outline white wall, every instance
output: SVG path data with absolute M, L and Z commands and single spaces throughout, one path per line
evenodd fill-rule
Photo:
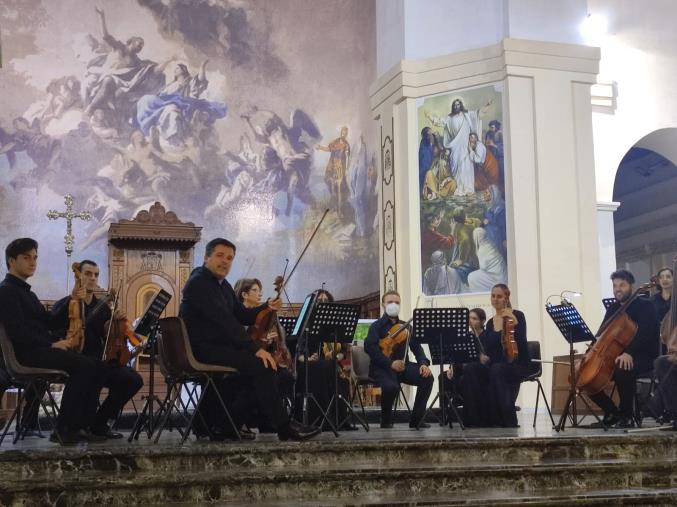
M 677 60 L 674 55 L 677 44 L 677 32 L 674 21 L 677 14 L 677 3 L 671 0 L 654 0 L 650 2 L 638 2 L 634 0 L 588 0 L 590 14 L 607 17 L 607 34 L 599 42 L 601 53 L 599 80 L 616 81 L 618 90 L 617 107 L 613 114 L 593 113 L 593 123 L 597 196 L 599 201 L 611 201 L 616 170 L 625 153 L 646 135 L 658 129 L 677 126 Z M 649 147 L 674 161 L 666 152 L 674 152 L 677 142 L 677 134 L 665 136 L 663 143 Z

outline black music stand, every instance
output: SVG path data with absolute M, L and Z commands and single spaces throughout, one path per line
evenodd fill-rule
M 297 344 L 297 337 L 292 334 L 296 325 L 297 318 L 288 316 L 279 316 L 278 320 L 285 332 L 285 341 L 290 352 L 294 356 L 295 356 Z
M 329 335 L 332 339 L 332 355 L 335 377 L 335 388 L 334 393 L 325 413 L 330 414 L 332 406 L 334 407 L 334 426 L 337 430 L 351 417 L 358 420 L 365 430 L 368 431 L 368 425 L 362 418 L 355 413 L 350 403 L 338 391 L 338 375 L 337 344 L 343 344 L 352 343 L 359 316 L 359 305 L 332 303 L 321 303 L 316 305 L 309 324 L 311 341 L 325 342 Z M 340 403 L 347 407 L 347 416 L 339 423 L 338 407 Z M 324 422 L 328 422 L 328 417 L 322 424 L 324 427 Z
M 164 290 L 160 289 L 150 302 L 146 310 L 134 330 L 136 334 L 149 337 L 145 346 L 149 354 L 149 391 L 142 409 L 138 416 L 128 440 L 129 443 L 134 439 L 138 439 L 141 432 L 145 427 L 149 440 L 154 432 L 156 422 L 154 416 L 154 410 L 153 406 L 155 402 L 162 410 L 162 404 L 158 397 L 154 394 L 154 376 L 157 335 L 159 327 L 159 320 L 161 315 L 165 309 L 172 296 Z
M 616 298 L 603 298 L 602 301 L 605 310 L 607 310 L 612 306 L 617 303 L 617 302 Z
M 469 333 L 469 308 L 423 308 L 414 310 L 414 330 L 412 338 L 422 344 L 428 344 L 430 349 L 432 363 L 440 365 L 440 372 L 443 376 L 446 361 L 451 366 L 453 362 L 466 363 L 475 361 L 479 359 L 479 353 L 475 339 Z M 465 429 L 460 414 L 445 391 L 443 378 L 440 384 L 440 390 L 417 425 L 418 430 L 439 397 L 440 401 L 441 413 L 440 426 L 447 424 L 446 404 L 449 400 L 451 409 L 456 417 L 461 429 Z
M 312 402 L 317 409 L 322 415 L 323 421 L 327 421 L 332 430 L 334 435 L 338 437 L 338 433 L 327 417 L 327 413 L 324 411 L 314 395 L 309 392 L 309 369 L 310 361 L 308 361 L 311 342 L 309 334 L 310 329 L 309 325 L 312 314 L 315 308 L 316 294 L 312 293 L 306 297 L 303 306 L 295 323 L 292 335 L 296 337 L 298 341 L 295 357 L 295 361 L 299 361 L 299 355 L 304 355 L 304 373 L 303 392 L 295 397 L 295 403 L 298 398 L 302 398 L 302 421 L 304 425 L 308 425 L 308 420 L 309 402 Z M 312 343 L 313 349 L 318 349 L 320 341 L 316 339 Z
M 565 429 L 566 418 L 570 416 L 569 412 L 571 408 L 572 427 L 579 427 L 577 415 L 576 399 L 579 395 L 576 389 L 577 380 L 575 374 L 574 343 L 586 342 L 595 340 L 594 336 L 573 304 L 567 303 L 563 303 L 559 305 L 546 304 L 545 308 L 562 335 L 566 339 L 569 344 L 570 374 L 570 382 L 569 395 L 559 421 L 555 428 L 557 432 L 561 431 Z M 601 424 L 601 421 L 594 412 L 585 398 L 581 398 L 590 411 Z M 605 430 L 608 429 L 602 424 Z

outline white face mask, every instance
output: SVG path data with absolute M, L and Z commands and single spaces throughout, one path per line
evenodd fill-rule
M 397 317 L 399 314 L 400 306 L 398 303 L 390 302 L 392 303 L 388 303 L 385 307 L 386 314 L 391 317 Z

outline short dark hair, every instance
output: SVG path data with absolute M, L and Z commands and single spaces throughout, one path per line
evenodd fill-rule
M 316 296 L 318 296 L 318 297 L 323 294 L 326 295 L 327 298 L 329 302 L 334 302 L 335 300 L 332 294 L 328 291 L 324 289 L 317 289 L 315 292 Z
M 37 251 L 38 247 L 38 242 L 31 238 L 18 238 L 9 243 L 5 250 L 6 265 L 9 270 L 9 259 L 16 259 L 19 255 L 24 254 L 28 252 L 33 249 Z
M 481 308 L 473 308 L 468 312 L 473 313 L 475 313 L 483 324 L 486 322 L 486 312 Z
M 80 261 L 80 268 L 83 269 L 81 268 L 85 265 L 90 265 L 94 267 L 98 267 L 98 264 L 95 262 L 91 260 L 87 259 Z
M 629 271 L 624 269 L 620 269 L 613 272 L 610 277 L 611 281 L 618 279 L 625 281 L 631 285 L 635 283 L 635 278 L 633 274 Z
M 490 127 L 494 126 L 498 129 L 496 130 L 500 130 L 501 126 L 501 122 L 497 120 L 492 120 L 488 123 Z
M 239 280 L 235 283 L 234 290 L 236 296 L 240 302 L 243 302 L 242 294 L 248 292 L 256 285 L 262 290 L 262 284 L 260 280 L 256 278 L 244 278 Z
M 234 253 L 236 252 L 236 246 L 230 241 L 224 238 L 215 238 L 208 242 L 206 246 L 205 252 L 205 256 L 210 257 L 213 253 L 216 247 L 220 245 L 223 246 L 228 247 L 233 249 Z
M 381 299 L 381 302 L 384 303 L 386 297 L 390 295 L 396 295 L 401 298 L 401 297 L 398 291 L 394 290 L 387 290 L 383 295 Z

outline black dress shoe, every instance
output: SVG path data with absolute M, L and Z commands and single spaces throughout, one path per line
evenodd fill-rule
M 82 435 L 78 432 L 65 431 L 61 430 L 57 436 L 57 432 L 52 432 L 49 438 L 50 442 L 56 443 L 60 443 L 64 445 L 73 445 L 85 441 Z
M 102 442 L 107 440 L 107 436 L 93 433 L 87 430 L 80 430 L 79 433 L 83 441 L 92 442 Z
M 381 423 L 380 426 L 381 429 L 392 429 L 393 427 L 393 423 Z
M 633 428 L 635 427 L 635 423 L 632 417 L 623 416 L 625 417 L 621 417 L 615 426 L 617 428 L 625 429 L 629 428 Z
M 104 439 L 120 439 L 124 437 L 122 433 L 112 431 L 110 427 L 107 424 L 105 427 L 93 428 L 91 432 L 92 435 L 97 436 L 104 437 Z
M 239 433 L 241 441 L 242 440 L 247 440 L 251 441 L 256 439 L 256 433 L 248 428 L 247 429 L 246 427 L 241 429 Z
M 307 426 L 292 420 L 286 425 L 278 430 L 278 438 L 282 441 L 290 440 L 301 441 L 307 440 L 321 433 L 321 428 L 313 426 Z
M 603 424 L 608 427 L 613 426 L 615 426 L 620 420 L 621 419 L 617 413 L 605 413 L 605 414 L 602 420 Z
M 431 426 L 429 423 L 423 422 L 419 425 L 416 423 L 410 422 L 409 425 L 410 428 L 415 429 L 421 429 L 430 428 Z

